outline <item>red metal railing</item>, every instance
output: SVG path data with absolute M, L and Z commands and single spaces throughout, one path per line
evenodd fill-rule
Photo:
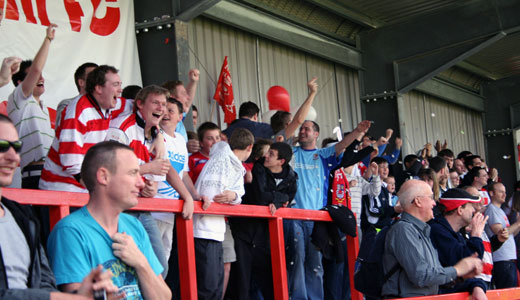
M 268 207 L 264 206 L 238 205 L 232 206 L 213 203 L 207 211 L 202 210 L 200 202 L 195 202 L 195 213 L 211 214 L 233 216 L 267 218 L 269 223 L 274 290 L 275 299 L 289 300 L 285 256 L 285 250 L 283 230 L 283 219 L 296 219 L 318 221 L 331 221 L 329 214 L 324 211 L 320 211 L 286 208 L 278 209 L 274 216 L 270 214 Z M 2 188 L 2 195 L 23 204 L 27 204 L 49 206 L 50 212 L 51 228 L 61 219 L 68 215 L 70 207 L 82 207 L 88 202 L 88 194 L 68 192 L 60 192 L 22 189 Z M 193 221 L 177 217 L 176 222 L 179 261 L 181 293 L 182 299 L 197 300 L 197 290 L 193 233 Z M 141 198 L 137 206 L 133 210 L 169 212 L 178 213 L 182 211 L 183 201 L 149 198 Z M 351 287 L 351 299 L 356 300 L 363 300 L 362 294 L 355 290 L 353 280 L 354 267 L 359 247 L 358 239 L 347 236 L 348 262 Z M 496 290 L 486 292 L 489 299 L 520 299 L 520 288 Z M 470 297 L 468 293 L 453 294 L 419 297 L 408 299 L 449 299 L 464 300 Z

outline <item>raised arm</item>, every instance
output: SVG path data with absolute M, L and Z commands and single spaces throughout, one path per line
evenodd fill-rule
M 46 31 L 46 36 L 44 40 L 42 45 L 34 58 L 32 63 L 24 80 L 22 83 L 22 91 L 25 97 L 30 96 L 39 79 L 42 72 L 47 59 L 50 45 L 55 36 L 55 29 L 54 29 L 57 25 L 51 23 L 48 27 Z
M 345 149 L 347 147 L 355 140 L 358 139 L 358 140 L 367 132 L 371 125 L 371 122 L 367 120 L 363 120 L 365 121 L 360 122 L 357 127 L 353 131 L 343 138 L 343 140 L 337 143 L 335 146 L 336 155 L 339 156 Z
M 197 69 L 191 69 L 188 74 L 189 78 L 189 82 L 186 89 L 189 97 L 188 101 L 186 104 L 185 109 L 189 110 L 193 103 L 196 94 L 196 90 L 199 80 L 200 75 L 200 71 Z
M 299 108 L 293 117 L 292 121 L 288 125 L 285 130 L 285 134 L 286 138 L 292 137 L 298 128 L 303 124 L 316 95 L 318 90 L 317 77 L 313 77 L 307 84 L 309 91 L 307 98 Z

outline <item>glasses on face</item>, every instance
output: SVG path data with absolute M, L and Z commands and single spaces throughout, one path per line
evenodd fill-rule
M 10 141 L 2 139 L 0 139 L 0 153 L 4 153 L 8 151 L 10 147 L 13 147 L 16 153 L 20 153 L 22 145 L 22 141 L 18 140 L 19 141 Z

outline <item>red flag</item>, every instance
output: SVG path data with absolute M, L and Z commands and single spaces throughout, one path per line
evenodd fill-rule
M 226 55 L 223 63 L 217 85 L 215 93 L 213 97 L 222 108 L 225 115 L 224 122 L 229 124 L 236 119 L 236 108 L 234 103 L 234 99 L 231 78 L 228 64 Z

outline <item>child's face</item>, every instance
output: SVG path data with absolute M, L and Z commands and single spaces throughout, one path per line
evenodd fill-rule
M 220 135 L 220 130 L 216 129 L 213 130 L 207 130 L 204 134 L 203 138 L 200 144 L 201 144 L 202 151 L 203 150 L 208 153 L 213 145 L 221 140 Z
M 389 177 L 384 180 L 387 185 L 387 189 L 390 193 L 394 193 L 395 191 L 396 186 L 395 185 L 395 179 L 393 177 Z
M 166 105 L 166 112 L 161 122 L 161 125 L 166 126 L 170 125 L 171 126 L 176 127 L 179 121 L 179 115 L 182 116 L 182 113 L 180 113 L 177 105 L 169 102 Z
M 388 163 L 382 163 L 378 165 L 378 172 L 381 179 L 384 180 L 388 177 L 389 173 L 389 168 Z

